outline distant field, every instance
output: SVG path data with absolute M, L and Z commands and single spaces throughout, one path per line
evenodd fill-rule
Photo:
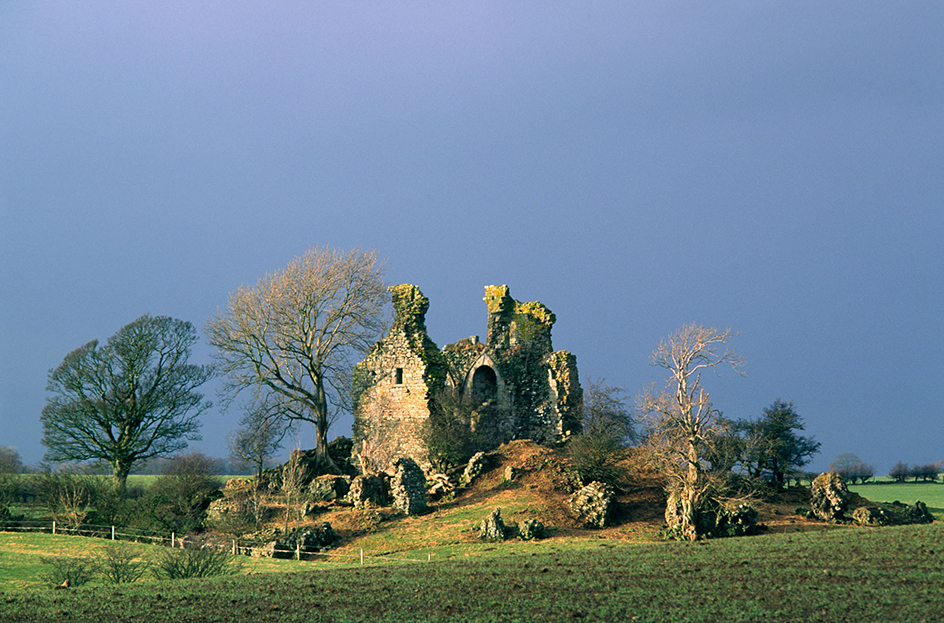
M 128 476 L 128 487 L 141 486 L 147 488 L 157 479 L 161 476 L 158 475 L 134 474 Z M 214 477 L 224 484 L 229 480 L 233 478 L 246 478 L 249 476 L 241 475 L 218 475 Z
M 147 487 L 151 485 L 154 481 L 160 477 L 159 475 L 147 474 L 132 474 L 128 476 L 128 487 L 140 486 Z M 233 478 L 247 478 L 252 477 L 245 475 L 218 475 L 214 477 L 224 483 Z M 9 474 L 6 476 L 12 476 L 16 477 L 29 478 L 33 474 Z M 98 475 L 102 480 L 110 482 L 112 478 L 110 475 Z
M 898 501 L 908 504 L 913 504 L 917 501 L 921 501 L 934 511 L 944 514 L 944 484 L 940 483 L 884 483 L 849 485 L 850 490 L 870 500 L 878 502 L 891 502 Z
M 240 620 L 274 621 L 616 621 L 659 622 L 776 621 L 935 621 L 944 609 L 944 525 L 932 525 L 866 529 L 827 527 L 813 531 L 691 543 L 636 543 L 590 538 L 579 542 L 501 543 L 471 548 L 452 560 L 345 568 L 322 563 L 282 562 L 277 569 L 298 573 L 266 573 L 200 580 L 154 581 L 117 587 L 100 585 L 57 591 L 47 588 L 21 589 L 0 585 L 0 623 L 19 622 L 183 621 L 205 623 Z M 0 560 L 24 554 L 10 549 L 19 548 L 6 534 L 0 536 Z M 55 552 L 59 541 L 31 545 Z

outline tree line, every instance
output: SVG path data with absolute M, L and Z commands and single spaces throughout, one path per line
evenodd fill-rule
M 78 527 L 82 525 L 119 526 L 146 534 L 164 535 L 173 532 L 181 534 L 202 530 L 205 526 L 206 512 L 211 502 L 221 496 L 222 481 L 215 472 L 215 461 L 200 452 L 187 452 L 165 460 L 163 472 L 155 478 L 120 489 L 106 476 L 89 473 L 87 466 L 63 463 L 56 469 L 46 469 L 32 473 L 15 475 L 0 473 L 0 527 L 26 519 L 12 510 L 27 507 L 43 510 L 51 518 L 65 526 Z
M 167 473 L 171 466 L 182 457 L 198 457 L 207 464 L 208 473 L 219 475 L 240 475 L 253 473 L 255 467 L 254 463 L 245 460 L 236 454 L 232 454 L 228 457 L 210 457 L 201 452 L 187 451 L 186 453 L 169 456 L 156 457 L 137 463 L 130 473 L 140 475 L 161 475 Z M 0 474 L 38 474 L 55 470 L 55 466 L 45 462 L 35 465 L 24 464 L 17 448 L 6 446 L 0 448 Z M 93 462 L 74 466 L 74 470 L 90 475 L 106 475 L 111 473 L 111 466 L 98 462 Z
M 891 469 L 888 475 L 897 482 L 905 482 L 908 478 L 912 478 L 916 483 L 919 479 L 924 482 L 935 482 L 944 471 L 944 461 L 940 461 L 921 465 L 910 465 L 907 463 L 899 461 Z

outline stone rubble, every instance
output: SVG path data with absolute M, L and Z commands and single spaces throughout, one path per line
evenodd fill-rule
M 455 492 L 455 485 L 450 479 L 448 475 L 440 473 L 427 475 L 427 496 L 428 500 L 439 500 Z
M 847 508 L 850 495 L 845 482 L 837 473 L 828 472 L 819 475 L 813 481 L 811 487 L 811 511 L 816 518 L 827 521 L 841 521 L 845 519 L 844 514 Z
M 378 508 L 388 505 L 388 486 L 385 477 L 375 474 L 357 476 L 352 480 L 349 491 L 343 500 L 357 508 Z
M 517 537 L 523 540 L 536 540 L 546 538 L 547 534 L 546 528 L 539 520 L 533 519 L 529 519 L 517 524 Z
M 312 480 L 308 488 L 309 496 L 312 501 L 322 501 L 326 502 L 336 500 L 342 498 L 349 492 L 351 483 L 351 478 L 346 476 L 330 475 L 322 475 Z
M 394 506 L 409 515 L 419 515 L 426 511 L 427 507 L 426 478 L 423 471 L 413 459 L 403 456 L 394 463 L 396 470 L 391 482 L 391 492 L 394 502 Z
M 496 508 L 490 515 L 483 520 L 480 526 L 479 534 L 479 538 L 491 540 L 501 540 L 505 539 L 507 529 L 501 516 L 501 508 Z
M 461 486 L 468 486 L 487 469 L 489 462 L 488 456 L 483 452 L 477 452 L 470 459 L 460 479 Z
M 602 528 L 608 526 L 615 501 L 615 493 L 609 485 L 598 481 L 594 481 L 579 490 L 570 498 L 569 505 L 573 514 L 584 526 L 594 528 Z

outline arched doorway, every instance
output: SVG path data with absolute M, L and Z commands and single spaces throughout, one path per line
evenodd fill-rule
M 494 370 L 490 366 L 484 365 L 476 369 L 472 377 L 472 395 L 474 403 L 479 405 L 494 400 L 497 396 L 497 376 Z

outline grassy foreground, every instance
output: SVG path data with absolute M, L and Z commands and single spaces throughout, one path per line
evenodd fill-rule
M 136 621 L 172 621 L 207 622 L 240 620 L 263 621 L 548 621 L 572 620 L 615 621 L 938 621 L 944 606 L 944 525 L 935 524 L 877 529 L 845 528 L 693 543 L 628 543 L 606 539 L 525 544 L 502 544 L 470 550 L 470 556 L 431 562 L 348 568 L 314 563 L 297 572 L 256 574 L 203 580 L 150 582 L 118 586 L 95 585 L 71 590 L 33 589 L 0 592 L 0 621 Z

